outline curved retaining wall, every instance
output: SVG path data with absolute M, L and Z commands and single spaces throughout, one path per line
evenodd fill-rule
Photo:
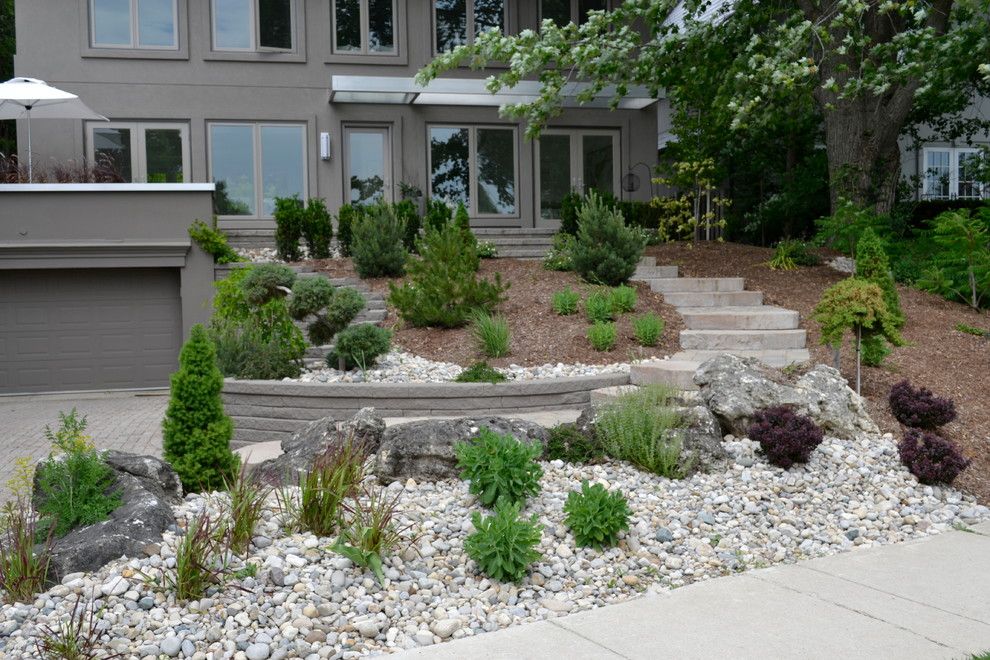
M 629 374 L 597 375 L 493 384 L 481 383 L 302 383 L 274 381 L 225 380 L 222 396 L 227 414 L 232 417 L 235 428 L 233 442 L 237 446 L 258 442 L 281 441 L 313 420 L 328 416 L 345 419 L 364 407 L 374 407 L 381 417 L 453 417 L 477 415 L 500 415 L 580 408 L 590 403 L 590 392 L 600 388 L 629 384 Z

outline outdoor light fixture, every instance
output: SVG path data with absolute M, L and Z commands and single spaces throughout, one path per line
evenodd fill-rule
M 327 161 L 331 160 L 331 141 L 329 132 L 320 132 L 320 156 L 322 160 Z

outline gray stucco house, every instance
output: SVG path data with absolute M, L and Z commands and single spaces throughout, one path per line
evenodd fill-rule
M 230 232 L 271 229 L 274 197 L 295 194 L 326 199 L 330 208 L 377 198 L 396 200 L 410 188 L 467 204 L 474 227 L 555 228 L 560 197 L 572 189 L 600 188 L 626 199 L 649 199 L 650 189 L 642 167 L 656 164 L 656 100 L 636 90 L 613 112 L 604 100 L 567 110 L 538 141 L 525 140 L 521 124 L 500 118 L 497 106 L 527 93 L 525 83 L 510 94 L 492 97 L 482 87 L 488 71 L 459 70 L 424 89 L 413 84 L 415 73 L 438 53 L 469 40 L 482 30 L 497 26 L 509 33 L 538 26 L 542 16 L 561 21 L 579 20 L 588 10 L 609 8 L 604 0 L 16 0 L 17 74 L 39 78 L 80 95 L 92 108 L 111 119 L 111 123 L 48 121 L 34 133 L 35 163 L 50 159 L 110 159 L 133 182 L 218 182 L 219 225 Z M 622 186 L 623 177 L 638 167 L 637 185 Z

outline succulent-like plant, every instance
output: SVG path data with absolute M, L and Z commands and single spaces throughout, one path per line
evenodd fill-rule
M 494 515 L 483 517 L 477 512 L 472 513 L 472 522 L 476 531 L 465 539 L 464 548 L 470 558 L 477 562 L 482 572 L 496 580 L 517 582 L 525 576 L 529 565 L 541 558 L 541 553 L 535 549 L 539 543 L 543 526 L 538 523 L 535 514 L 528 520 L 520 516 L 521 503 L 511 503 L 503 498 L 496 506 Z
M 581 491 L 570 491 L 564 506 L 565 522 L 572 532 L 578 545 L 599 548 L 615 545 L 618 541 L 618 533 L 628 529 L 631 512 L 624 496 L 618 492 L 610 492 L 600 484 L 590 485 L 586 479 L 581 486 Z
M 470 480 L 470 492 L 477 495 L 482 505 L 490 507 L 505 498 L 509 503 L 521 503 L 529 496 L 537 494 L 540 489 L 539 481 L 544 471 L 536 461 L 542 453 L 541 444 L 521 442 L 511 435 L 496 433 L 487 428 L 481 428 L 477 440 L 458 443 L 455 448 L 462 479 Z
M 806 462 L 813 451 L 823 441 L 823 432 L 810 418 L 796 413 L 786 406 L 777 406 L 764 409 L 755 414 L 754 421 L 749 430 L 749 437 L 760 444 L 770 463 L 786 469 L 790 468 L 793 464 Z

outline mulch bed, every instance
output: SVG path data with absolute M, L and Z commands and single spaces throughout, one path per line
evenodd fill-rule
M 661 295 L 653 292 L 645 285 L 636 282 L 638 301 L 636 310 L 617 319 L 617 343 L 610 352 L 598 352 L 592 348 L 586 337 L 589 324 L 581 309 L 577 315 L 557 316 L 550 306 L 552 294 L 567 287 L 580 292 L 583 300 L 593 289 L 573 273 L 546 271 L 539 261 L 508 259 L 482 260 L 480 276 L 491 280 L 499 272 L 503 282 L 510 283 L 506 300 L 496 311 L 507 318 L 511 332 L 511 353 L 507 358 L 487 359 L 492 366 L 535 366 L 560 363 L 606 364 L 669 355 L 679 350 L 679 333 L 683 325 L 674 308 L 663 303 Z M 393 328 L 395 345 L 422 357 L 468 366 L 485 358 L 478 349 L 468 328 L 448 329 L 432 329 L 405 327 L 390 306 L 385 325 Z M 661 344 L 651 348 L 640 347 L 633 338 L 631 318 L 651 310 L 667 321 Z M 350 258 L 313 262 L 317 269 L 333 277 L 356 277 Z M 363 280 L 373 290 L 387 293 L 389 279 Z
M 890 386 L 907 377 L 914 385 L 928 387 L 937 394 L 954 399 L 960 417 L 942 429 L 943 434 L 957 443 L 973 462 L 955 485 L 976 495 L 983 504 L 990 501 L 990 341 L 954 330 L 959 322 L 990 331 L 990 315 L 909 287 L 898 286 L 902 307 L 908 320 L 902 334 L 909 344 L 895 349 L 881 368 L 863 367 L 862 393 L 868 399 L 871 413 L 881 428 L 900 438 L 903 429 L 890 413 L 887 398 Z M 678 264 L 682 276 L 743 276 L 746 280 L 746 289 L 763 290 L 765 303 L 797 310 L 801 315 L 801 326 L 808 330 L 808 345 L 815 362 L 832 363 L 832 349 L 820 345 L 820 331 L 810 316 L 824 289 L 846 276 L 824 265 L 789 271 L 771 271 L 765 264 L 773 252 L 769 249 L 726 243 L 672 244 L 647 248 L 647 254 L 656 256 L 660 265 Z M 848 341 L 842 351 L 842 372 L 852 381 L 855 377 L 855 359 L 852 343 Z

